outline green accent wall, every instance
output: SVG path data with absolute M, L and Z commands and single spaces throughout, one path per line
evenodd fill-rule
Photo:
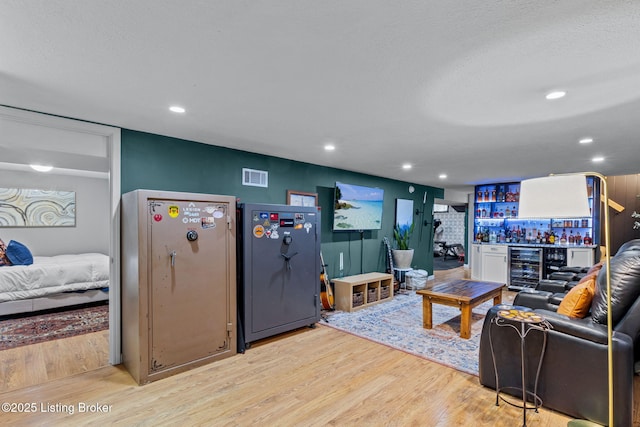
M 343 253 L 344 276 L 375 271 L 385 271 L 385 259 L 386 253 L 382 240 L 386 235 L 393 245 L 393 225 L 395 221 L 395 202 L 397 198 L 414 200 L 414 210 L 425 211 L 414 216 L 415 228 L 410 244 L 414 250 L 413 269 L 423 269 L 433 275 L 433 233 L 432 218 L 433 200 L 444 196 L 443 189 L 321 166 L 164 136 L 122 129 L 121 138 L 121 170 L 122 194 L 137 189 L 144 189 L 230 195 L 237 197 L 241 203 L 262 203 L 285 204 L 287 190 L 317 193 L 322 217 L 321 247 L 330 279 L 339 276 L 339 255 Z M 332 232 L 334 186 L 336 181 L 384 189 L 384 204 L 382 230 L 358 232 Z M 268 188 L 242 186 L 242 168 L 247 168 L 268 171 Z M 409 193 L 409 185 L 413 185 L 415 192 Z M 425 205 L 422 200 L 426 191 L 427 196 Z

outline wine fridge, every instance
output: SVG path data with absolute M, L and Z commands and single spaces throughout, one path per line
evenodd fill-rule
M 544 267 L 543 278 L 548 279 L 550 274 L 554 272 L 559 271 L 562 267 L 567 265 L 567 248 L 544 248 L 543 256 L 544 262 Z
M 534 288 L 542 278 L 543 271 L 542 252 L 542 248 L 520 247 L 509 247 L 509 281 L 508 286 L 509 290 L 520 290 L 530 288 Z

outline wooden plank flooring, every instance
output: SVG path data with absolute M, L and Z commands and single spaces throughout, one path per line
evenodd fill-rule
M 102 331 L 78 336 L 9 349 L 0 351 L 0 392 L 18 389 L 93 370 L 108 365 L 109 337 L 109 331 Z
M 505 404 L 496 407 L 494 391 L 480 386 L 476 377 L 423 359 L 319 324 L 315 329 L 306 328 L 255 343 L 247 352 L 143 386 L 138 386 L 122 366 L 109 366 L 0 394 L 0 402 L 36 404 L 34 413 L 3 413 L 0 417 L 0 425 L 23 426 L 44 425 L 189 426 L 196 425 L 219 426 L 521 426 L 521 410 Z M 529 411 L 527 421 L 531 427 L 567 425 L 568 417 L 542 408 L 539 413 Z M 80 412 L 83 404 L 99 404 L 106 412 Z M 24 361 L 24 367 L 29 369 L 31 361 Z M 66 365 L 68 360 L 51 365 Z M 12 372 L 14 378 L 21 376 Z

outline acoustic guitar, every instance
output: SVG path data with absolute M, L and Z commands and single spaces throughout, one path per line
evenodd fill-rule
M 398 280 L 396 279 L 395 274 L 392 255 L 390 242 L 386 236 L 382 238 L 387 251 L 387 257 L 389 266 L 386 272 L 393 275 L 393 283 L 394 293 L 399 291 L 400 284 Z
M 321 292 L 320 296 L 322 308 L 326 310 L 334 310 L 335 305 L 333 292 L 331 286 L 326 270 L 326 265 L 323 259 L 322 253 L 320 253 L 321 262 L 322 268 L 320 276 L 321 288 Z

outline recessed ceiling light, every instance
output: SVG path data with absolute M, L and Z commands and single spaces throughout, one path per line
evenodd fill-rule
M 324 150 L 327 151 L 334 151 L 336 147 L 334 146 L 336 145 L 331 144 L 327 144 L 324 146 Z
M 589 137 L 586 137 L 579 140 L 580 145 L 581 144 L 587 144 L 593 142 L 593 138 Z
M 446 179 L 447 177 L 447 175 L 443 173 L 444 174 L 440 174 L 439 177 L 441 179 Z
M 548 93 L 547 94 L 545 97 L 547 100 L 553 100 L 562 98 L 566 95 L 566 91 L 553 91 Z
M 402 168 L 406 170 L 408 170 L 412 168 L 412 165 L 408 163 L 406 163 L 402 165 Z
M 30 164 L 30 167 L 35 170 L 41 172 L 48 172 L 52 170 L 53 168 L 53 166 L 48 165 Z
M 605 160 L 605 158 L 601 156 L 597 156 L 592 158 L 592 162 L 601 162 Z
M 168 109 L 170 109 L 170 111 L 177 113 L 184 113 L 186 112 L 185 108 L 178 106 L 172 106 Z

